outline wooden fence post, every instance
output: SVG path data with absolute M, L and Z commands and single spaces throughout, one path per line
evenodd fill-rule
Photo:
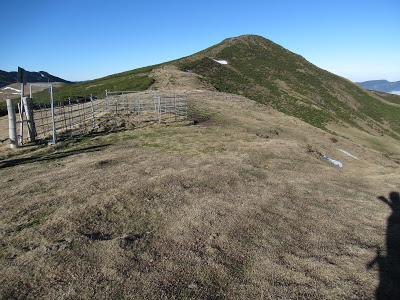
M 25 112 L 28 130 L 29 138 L 30 142 L 34 142 L 35 140 L 36 134 L 34 118 L 33 111 L 32 103 L 32 99 L 31 98 L 23 97 L 22 100 L 24 109 L 23 109 Z
M 16 133 L 16 117 L 14 104 L 11 99 L 8 99 L 6 100 L 7 104 L 8 115 L 9 125 L 9 132 L 10 144 L 10 148 L 14 149 L 17 148 L 18 145 Z

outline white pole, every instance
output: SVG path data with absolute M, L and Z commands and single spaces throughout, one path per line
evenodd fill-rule
M 159 123 L 161 123 L 161 100 L 160 102 L 161 98 L 162 97 L 158 96 L 158 107 L 159 119 Z
M 23 113 L 24 108 L 23 103 L 23 99 L 22 99 L 24 95 L 24 84 L 22 83 L 21 82 L 20 87 L 21 91 L 20 89 L 21 96 L 19 106 L 20 125 L 20 143 L 22 146 L 23 142 L 24 120 L 24 111 Z
M 50 91 L 51 103 L 51 107 L 52 125 L 52 144 L 55 144 L 56 142 L 56 133 L 55 116 L 54 107 L 53 90 L 52 85 L 50 85 Z
M 93 98 L 92 93 L 90 97 L 91 107 L 92 115 L 93 129 L 97 128 L 96 127 L 95 111 L 94 110 Z
M 16 120 L 15 109 L 14 104 L 11 99 L 8 99 L 6 100 L 7 104 L 8 115 L 9 125 L 9 132 L 10 144 L 10 148 L 13 149 L 17 148 L 18 145 L 16 133 Z
M 109 103 L 108 94 L 108 90 L 105 90 L 105 95 L 106 99 L 105 104 L 106 102 L 106 111 L 109 112 Z

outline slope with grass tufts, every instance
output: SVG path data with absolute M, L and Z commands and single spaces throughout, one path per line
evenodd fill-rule
M 396 155 L 385 155 L 344 138 L 332 135 L 300 120 L 238 95 L 200 90 L 200 78 L 194 76 L 177 81 L 178 71 L 174 69 L 169 77 L 174 84 L 191 81 L 186 91 L 192 118 L 197 121 L 197 126 L 158 126 L 86 136 L 49 147 L 26 148 L 13 152 L 0 151 L 0 184 L 2 188 L 0 203 L 0 299 L 40 298 L 186 299 L 372 299 L 378 283 L 379 270 L 366 270 L 376 256 L 376 249 L 385 245 L 385 219 L 389 214 L 388 207 L 375 198 L 397 190 L 399 186 L 400 143 L 386 136 L 384 142 Z M 339 170 L 320 158 L 321 153 L 344 162 L 344 167 Z M 157 73 L 156 78 L 162 77 L 169 68 Z M 175 92 L 184 93 L 183 86 Z M 356 159 L 340 150 L 351 153 Z
M 319 128 L 327 128 L 329 123 L 342 123 L 368 131 L 384 133 L 400 139 L 400 108 L 391 106 L 382 101 L 379 94 L 372 94 L 349 81 L 319 68 L 298 55 L 262 37 L 253 35 L 246 35 L 228 39 L 214 46 L 193 55 L 174 62 L 182 70 L 197 73 L 220 91 L 244 95 L 258 102 L 268 104 L 285 113 L 299 118 Z M 219 60 L 229 61 L 228 65 L 223 65 L 217 62 Z

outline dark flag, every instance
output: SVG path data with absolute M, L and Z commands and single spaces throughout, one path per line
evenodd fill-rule
M 19 67 L 18 68 L 17 81 L 20 83 L 24 83 L 25 85 L 26 81 L 25 70 L 23 68 Z

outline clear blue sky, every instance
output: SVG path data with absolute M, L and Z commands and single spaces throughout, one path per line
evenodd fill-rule
M 394 0 L 352 0 L 318 1 L 314 0 L 218 1 L 159 1 L 90 1 L 0 0 L 1 18 L 0 69 L 10 71 L 22 66 L 29 70 L 43 70 L 70 80 L 86 80 L 138 67 L 162 62 L 188 55 L 221 41 L 225 38 L 249 33 L 262 35 L 301 55 L 318 66 L 353 80 L 381 79 L 400 80 L 400 0 Z

